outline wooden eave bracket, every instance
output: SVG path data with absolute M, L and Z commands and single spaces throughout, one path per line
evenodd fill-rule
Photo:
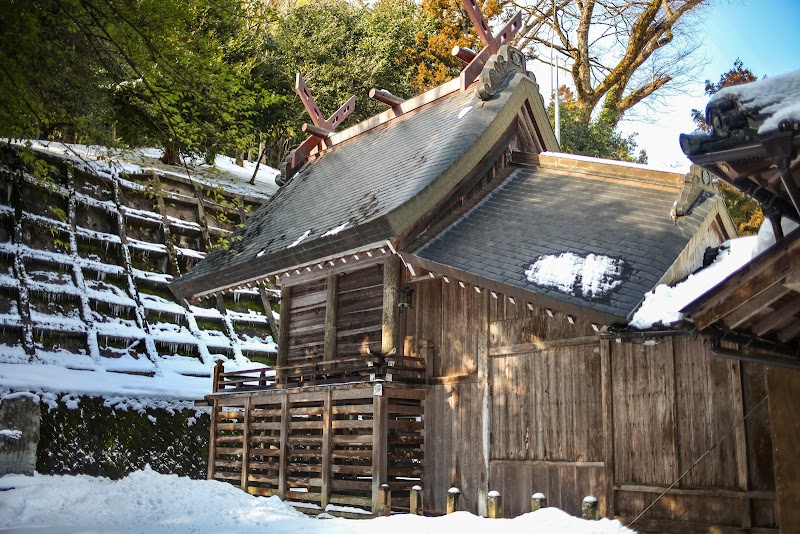
M 478 53 L 460 74 L 461 90 L 464 91 L 473 85 L 492 54 L 496 54 L 502 45 L 508 44 L 519 31 L 522 25 L 522 10 L 518 11 L 503 27 L 497 35 L 492 36 L 486 20 L 477 5 L 476 0 L 461 0 L 476 29 L 485 47 Z

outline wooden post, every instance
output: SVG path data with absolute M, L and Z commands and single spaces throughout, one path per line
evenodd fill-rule
M 332 361 L 336 357 L 337 337 L 337 330 L 336 328 L 337 312 L 338 276 L 334 273 L 330 273 L 327 278 L 327 288 L 324 331 L 324 361 Z
M 734 430 L 734 438 L 737 467 L 737 485 L 738 489 L 745 492 L 749 490 L 749 461 L 747 451 L 746 424 L 738 424 Z M 744 419 L 745 415 L 743 392 L 743 385 L 741 373 L 742 369 L 742 362 L 735 360 L 730 361 L 732 387 L 731 391 L 733 411 L 735 420 L 739 421 Z M 748 529 L 752 527 L 752 500 L 744 499 L 741 503 L 741 526 Z
M 278 351 L 276 366 L 286 366 L 288 358 L 291 297 L 291 287 L 282 287 L 281 294 L 279 317 L 279 328 Z
M 286 499 L 287 492 L 288 448 L 289 418 L 289 409 L 288 394 L 283 390 L 281 401 L 281 416 L 280 427 L 279 448 L 279 472 L 278 495 L 282 500 Z
M 459 489 L 452 486 L 448 491 L 447 497 L 446 512 L 448 514 L 450 514 L 460 510 L 461 493 Z
M 271 304 L 271 300 L 264 286 L 259 283 L 258 289 L 261 299 L 266 319 L 272 333 L 273 339 L 277 340 L 279 335 L 279 329 L 274 318 Z
M 387 419 L 388 407 L 387 400 L 381 383 L 374 385 L 373 406 L 372 463 L 372 513 L 379 516 L 382 504 L 380 497 L 380 487 L 387 478 L 387 462 L 388 458 L 387 429 Z
M 215 398 L 212 404 L 211 418 L 210 423 L 210 436 L 208 457 L 207 478 L 209 480 L 213 480 L 214 476 L 216 455 L 216 436 L 217 416 L 219 407 L 218 402 Z
M 767 367 L 766 371 L 769 415 L 772 441 L 778 525 L 781 532 L 800 532 L 800 464 L 797 460 L 797 452 L 800 448 L 800 419 L 797 415 L 800 410 L 800 371 L 776 367 Z
M 609 339 L 602 339 L 599 341 L 600 347 L 601 369 L 601 380 L 603 425 L 604 431 L 602 432 L 605 482 L 605 516 L 610 517 L 615 517 L 614 478 L 614 430 L 613 407 L 613 383 L 612 364 Z
M 592 496 L 586 496 L 582 502 L 581 511 L 581 515 L 583 519 L 590 520 L 595 520 L 599 519 L 598 514 L 598 501 L 596 497 Z
M 382 326 L 382 339 L 381 350 L 382 354 L 392 354 L 394 350 L 398 350 L 397 328 L 399 311 L 398 304 L 399 289 L 402 271 L 400 258 L 396 255 L 389 256 L 384 264 L 383 281 L 383 303 Z
M 331 430 L 332 390 L 326 390 L 323 411 L 322 441 L 321 446 L 321 476 L 322 480 L 321 487 L 321 506 L 324 510 L 329 503 L 330 492 L 331 466 Z
M 384 483 L 380 485 L 378 494 L 379 508 L 375 515 L 389 516 L 391 513 L 391 491 L 389 485 Z
M 221 374 L 225 373 L 224 372 L 224 361 L 221 359 L 217 359 L 215 363 L 213 374 L 212 392 L 216 393 L 219 389 Z
M 241 479 L 240 483 L 242 490 L 247 491 L 248 478 L 249 472 L 249 449 L 250 419 L 251 403 L 252 397 L 246 397 L 245 402 L 243 418 L 242 458 Z
M 410 513 L 416 515 L 422 516 L 424 513 L 423 499 L 422 486 L 416 485 L 411 488 L 410 495 Z
M 425 360 L 425 376 L 426 380 L 431 378 L 434 374 L 434 348 L 432 342 L 426 342 L 425 346 L 420 347 L 420 354 Z
M 487 512 L 488 518 L 494 519 L 503 517 L 502 504 L 502 499 L 501 494 L 497 491 L 490 491 L 487 495 Z
M 478 514 L 482 516 L 488 515 L 488 495 L 490 480 L 491 432 L 492 423 L 491 396 L 492 377 L 491 362 L 489 355 L 490 325 L 490 294 L 485 290 L 478 300 L 479 304 L 477 312 L 478 319 L 477 338 L 477 374 L 478 378 L 477 393 L 480 404 L 480 419 L 475 423 L 480 425 L 481 433 L 481 443 L 476 443 L 474 449 L 477 453 L 474 458 L 475 463 L 481 467 L 478 478 Z
M 534 493 L 531 498 L 531 511 L 533 512 L 543 508 L 547 508 L 548 504 L 547 499 L 544 494 L 540 493 Z

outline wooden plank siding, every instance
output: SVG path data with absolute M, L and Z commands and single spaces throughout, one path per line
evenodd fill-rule
M 395 505 L 407 504 L 411 486 L 423 482 L 424 458 L 424 390 L 360 384 L 352 387 L 324 388 L 307 391 L 301 389 L 258 392 L 242 397 L 218 398 L 213 409 L 214 430 L 209 472 L 210 478 L 230 482 L 255 495 L 279 495 L 285 499 L 324 506 L 330 503 L 370 509 L 373 505 L 373 486 L 388 483 L 396 496 Z
M 281 352 L 286 354 L 284 364 L 297 364 L 323 360 L 327 346 L 327 359 L 334 359 L 338 356 L 349 356 L 381 352 L 383 276 L 383 265 L 378 263 L 350 272 L 335 273 L 304 281 L 284 288 L 288 309 L 282 312 L 281 322 L 287 325 L 285 330 L 281 327 Z
M 598 496 L 602 516 L 611 510 L 616 517 L 633 519 L 709 450 L 714 448 L 665 496 L 644 515 L 641 528 L 648 532 L 681 524 L 698 533 L 718 524 L 736 531 L 777 528 L 769 417 L 765 402 L 737 429 L 736 424 L 764 398 L 767 388 L 761 367 L 714 357 L 705 338 L 679 334 L 627 339 L 601 338 L 591 324 L 552 310 L 512 301 L 500 293 L 489 297 L 466 284 L 462 289 L 456 280 L 415 280 L 413 306 L 404 313 L 404 352 L 413 356 L 427 352 L 434 355 L 428 397 L 425 403 L 426 455 L 425 489 L 426 509 L 444 511 L 446 490 L 453 485 L 462 489 L 462 507 L 474 513 L 480 509 L 477 501 L 488 475 L 488 489 L 502 492 L 506 518 L 528 511 L 532 492 L 545 492 L 550 504 L 579 515 L 581 498 L 590 494 Z M 481 349 L 489 353 L 488 379 L 490 414 L 483 414 L 481 385 L 475 371 Z M 490 469 L 485 473 L 481 444 L 484 422 L 490 425 Z M 488 336 L 479 336 L 483 324 L 488 324 Z
M 425 458 L 426 468 L 423 488 L 426 509 L 445 511 L 447 490 L 451 487 L 458 487 L 462 492 L 462 506 L 464 510 L 475 512 L 478 508 L 478 496 L 486 483 L 482 446 L 482 391 L 477 382 L 430 386 L 425 404 L 425 429 L 432 429 L 426 438 Z
M 372 352 L 381 353 L 382 333 L 383 273 L 383 264 L 378 264 L 352 272 L 343 273 L 338 276 L 338 298 L 336 320 L 337 354 L 343 356 L 350 356 Z

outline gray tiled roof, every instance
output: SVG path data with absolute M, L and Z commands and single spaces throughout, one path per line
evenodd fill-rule
M 437 101 L 423 110 L 400 117 L 332 148 L 310 163 L 250 218 L 232 252 L 212 254 L 171 286 L 181 296 L 196 294 L 209 287 L 222 287 L 248 278 L 258 273 L 265 274 L 392 237 L 396 234 L 398 220 L 386 217 L 429 186 L 473 145 L 497 116 L 521 82 L 523 75 L 516 75 L 499 95 L 487 102 L 480 101 L 472 91 L 454 93 Z M 345 223 L 346 229 L 331 237 L 323 234 Z M 309 236 L 294 247 L 287 248 L 307 231 Z M 413 218 L 416 214 L 403 212 L 403 217 Z
M 688 216 L 676 223 L 670 216 L 670 209 L 677 196 L 678 189 L 645 187 L 640 183 L 563 174 L 555 169 L 516 169 L 502 185 L 431 240 L 410 252 L 423 259 L 500 283 L 544 295 L 624 319 L 642 300 L 644 293 L 652 289 L 685 247 L 708 213 L 712 202 L 702 197 Z M 577 285 L 570 293 L 528 282 L 525 272 L 539 257 L 568 252 L 584 258 L 590 254 L 603 255 L 622 261 L 621 282 L 609 293 L 593 298 L 585 296 Z

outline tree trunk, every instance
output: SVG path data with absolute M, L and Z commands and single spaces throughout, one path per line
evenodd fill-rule
M 180 155 L 178 145 L 174 142 L 170 140 L 165 143 L 164 148 L 164 153 L 160 161 L 165 164 L 170 165 L 178 165 L 180 160 L 179 157 Z

